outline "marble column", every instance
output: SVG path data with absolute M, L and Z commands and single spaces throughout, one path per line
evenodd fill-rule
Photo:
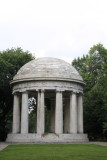
M 69 103 L 70 99 L 69 98 L 65 100 L 64 113 L 64 133 L 69 133 L 69 126 L 70 118 L 69 120 L 70 116 L 70 101 Z
M 72 94 L 70 96 L 70 133 L 76 134 L 77 132 L 77 98 L 76 93 L 72 92 Z
M 19 95 L 15 94 L 14 93 L 14 97 L 13 108 L 13 129 L 12 133 L 19 133 L 20 131 L 20 100 Z
M 38 90 L 37 103 L 37 132 L 39 135 L 40 131 L 40 111 L 41 99 L 41 95 L 40 90 Z
M 78 126 L 78 133 L 83 133 L 83 101 L 82 94 L 79 94 L 78 97 L 78 113 L 77 111 L 78 115 L 78 124 L 77 122 Z
M 62 96 L 62 92 L 60 91 L 56 91 L 56 103 L 55 116 L 55 133 L 58 134 L 62 134 L 63 132 L 63 105 Z
M 21 116 L 21 133 L 28 133 L 28 93 L 26 92 L 22 92 L 22 103 Z
M 51 124 L 50 129 L 53 134 L 55 131 L 55 100 L 53 99 L 51 99 Z
M 45 126 L 45 111 L 44 98 L 44 90 L 42 90 L 40 91 L 42 92 L 38 91 L 38 97 L 37 110 L 37 134 L 44 134 Z

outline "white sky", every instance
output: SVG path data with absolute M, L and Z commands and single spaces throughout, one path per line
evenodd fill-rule
M 24 51 L 28 50 L 32 53 L 37 57 L 52 57 L 61 58 L 69 62 L 71 62 L 74 58 L 83 56 L 83 54 L 87 54 L 89 50 L 94 44 L 101 43 L 107 48 L 107 0 L 0 0 L 0 51 L 5 50 L 8 48 L 17 47 L 21 47 Z

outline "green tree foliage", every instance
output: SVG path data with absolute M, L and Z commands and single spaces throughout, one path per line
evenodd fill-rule
M 11 48 L 13 49 L 8 49 L 5 51 L 0 52 L 0 140 L 4 140 L 6 137 L 6 135 L 10 127 L 10 123 L 12 116 L 12 102 L 13 104 L 12 96 L 12 92 L 10 84 L 10 80 L 11 81 L 13 77 L 17 72 L 20 68 L 22 66 L 26 63 L 33 59 L 33 57 L 28 51 L 24 52 L 21 48 Z
M 85 133 L 86 131 L 89 135 L 90 139 L 106 139 L 107 137 L 106 132 L 107 134 L 107 49 L 104 48 L 102 44 L 97 44 L 92 47 L 87 55 L 82 57 L 82 58 L 75 59 L 72 64 L 79 72 L 83 78 L 86 84 L 84 88 L 84 117 Z

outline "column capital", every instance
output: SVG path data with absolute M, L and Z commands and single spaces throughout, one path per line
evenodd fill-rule
M 73 89 L 70 93 L 70 95 L 75 94 L 76 94 L 78 93 L 74 90 Z
M 41 89 L 41 93 L 45 92 L 45 89 Z
M 36 89 L 37 92 L 40 92 L 40 89 Z
M 72 93 L 79 94 L 83 94 L 83 91 L 79 91 L 79 90 L 74 89 L 71 91 L 71 95 Z
M 83 92 L 79 92 L 78 95 L 79 96 L 83 96 L 84 93 Z
M 17 92 L 14 92 L 11 94 L 16 95 L 17 95 Z
M 24 91 L 21 93 L 25 93 L 28 94 L 28 91 Z
M 54 91 L 62 93 L 64 90 L 60 89 L 57 89 Z
M 41 93 L 46 91 L 44 90 L 46 89 L 36 89 L 37 92 L 41 92 Z
M 21 89 L 20 92 L 23 93 L 28 93 L 28 90 L 24 89 Z
M 70 90 L 71 94 L 74 93 L 79 94 L 83 94 L 83 91 L 81 90 L 77 90 L 79 89 L 72 88 L 71 92 Z
M 17 95 L 15 96 L 20 96 L 20 92 L 16 92 L 12 93 L 13 95 L 13 96 Z

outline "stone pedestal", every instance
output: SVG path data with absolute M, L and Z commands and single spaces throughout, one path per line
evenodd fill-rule
M 54 134 L 43 134 L 45 135 L 39 134 L 34 134 L 28 133 L 30 134 L 8 134 L 7 140 L 5 141 L 10 142 L 27 143 L 25 142 L 32 143 L 47 143 L 45 144 L 50 143 L 59 143 L 57 144 L 62 143 L 63 145 L 63 143 L 65 144 L 68 143 L 66 144 L 70 143 L 68 144 L 72 143 L 70 144 L 75 143 L 84 143 L 88 142 L 87 134 L 58 134 L 60 135 Z

